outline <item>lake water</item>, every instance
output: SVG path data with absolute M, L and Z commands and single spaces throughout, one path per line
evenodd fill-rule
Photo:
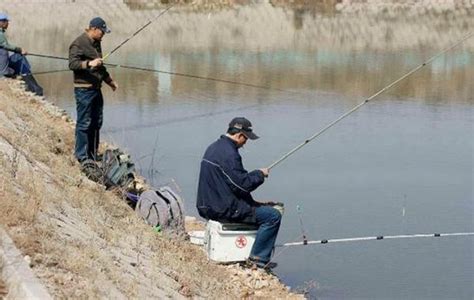
M 225 132 L 228 123 L 234 116 L 245 116 L 253 122 L 255 132 L 262 138 L 249 142 L 241 151 L 246 169 L 266 167 L 307 138 L 380 89 L 466 34 L 473 22 L 472 11 L 462 17 L 419 16 L 413 19 L 373 16 L 363 18 L 270 5 L 263 3 L 216 11 L 193 11 L 177 8 L 162 17 L 110 57 L 109 62 L 222 79 L 268 87 L 260 88 L 120 68 L 109 70 L 121 86 L 117 93 L 103 87 L 106 102 L 103 138 L 130 151 L 140 171 L 154 186 L 176 182 L 185 201 L 187 214 L 197 216 L 195 201 L 200 160 L 206 147 Z M 473 38 L 462 46 L 448 53 L 386 93 L 378 97 L 310 143 L 273 169 L 267 181 L 254 195 L 258 199 L 284 202 L 286 210 L 277 243 L 301 240 L 302 229 L 310 240 L 400 234 L 474 231 L 474 139 Z M 275 259 L 280 265 L 275 271 L 284 283 L 296 289 L 309 291 L 309 297 L 321 299 L 449 299 L 474 299 L 474 239 L 470 237 L 447 237 L 330 244 L 277 249 Z M 104 53 L 109 51 L 160 10 L 140 10 L 117 1 L 94 6 L 84 0 L 73 3 L 37 4 L 14 1 L 3 4 L 13 19 L 8 33 L 11 40 L 35 53 L 67 56 L 67 47 L 95 14 L 104 16 L 114 31 L 103 40 Z M 75 116 L 71 72 L 37 75 L 48 97 Z M 36 72 L 68 68 L 65 62 L 30 57 Z M 374 22 L 382 24 L 391 35 L 379 38 Z M 35 10 L 57 16 L 57 18 L 28 18 Z M 301 207 L 301 227 L 297 207 Z M 439 28 L 437 34 L 429 25 Z

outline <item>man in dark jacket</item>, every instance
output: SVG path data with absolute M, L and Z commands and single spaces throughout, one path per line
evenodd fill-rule
M 89 26 L 86 31 L 74 40 L 69 48 L 69 68 L 74 72 L 74 90 L 76 101 L 77 114 L 75 156 L 80 163 L 87 159 L 97 160 L 97 152 L 100 140 L 99 132 L 102 125 L 103 115 L 103 98 L 101 90 L 102 81 L 108 84 L 114 92 L 118 87 L 117 83 L 113 80 L 103 64 L 102 57 L 101 41 L 105 33 L 111 33 L 102 17 L 96 17 L 91 20 Z
M 227 134 L 222 136 L 208 147 L 201 162 L 197 199 L 197 208 L 200 215 L 204 218 L 222 222 L 230 222 L 255 224 L 259 226 L 255 242 L 250 253 L 249 261 L 253 263 L 258 267 L 265 267 L 274 266 L 269 264 L 280 225 L 281 217 L 280 211 L 272 207 L 273 202 L 265 204 L 254 201 L 251 193 L 262 184 L 269 173 L 269 169 L 263 168 L 249 172 L 244 169 L 238 149 L 244 145 L 249 139 L 255 140 L 259 137 L 252 131 L 252 123 L 245 118 L 239 117 L 232 120 L 229 124 Z

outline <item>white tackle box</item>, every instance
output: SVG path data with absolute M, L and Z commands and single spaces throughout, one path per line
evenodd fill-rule
M 256 236 L 258 227 L 256 225 L 236 223 L 222 223 L 210 220 L 207 223 L 204 238 L 204 245 L 209 259 L 218 262 L 235 262 L 244 261 L 248 258 Z

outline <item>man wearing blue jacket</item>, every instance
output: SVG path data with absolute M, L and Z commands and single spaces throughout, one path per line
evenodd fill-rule
M 239 117 L 233 119 L 229 124 L 227 134 L 222 136 L 208 147 L 201 162 L 197 199 L 197 208 L 201 217 L 221 222 L 230 222 L 256 224 L 259 228 L 250 254 L 249 261 L 256 266 L 262 268 L 273 268 L 276 264 L 270 262 L 271 256 L 279 229 L 281 220 L 281 214 L 279 210 L 272 207 L 273 203 L 259 203 L 254 200 L 251 193 L 262 184 L 269 173 L 269 169 L 265 168 L 259 169 L 249 172 L 244 169 L 241 157 L 238 150 L 246 143 L 248 139 L 255 140 L 259 137 L 253 132 L 251 122 L 245 118 Z

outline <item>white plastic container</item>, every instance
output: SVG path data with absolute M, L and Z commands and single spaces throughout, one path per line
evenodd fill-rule
M 204 245 L 209 259 L 218 262 L 235 262 L 244 261 L 248 258 L 255 239 L 258 227 L 254 225 L 235 223 L 222 223 L 210 220 L 209 220 L 206 226 L 206 229 L 204 237 Z
M 190 242 L 193 244 L 200 245 L 204 245 L 204 239 L 205 231 L 192 231 L 188 232 L 188 234 L 190 237 Z

